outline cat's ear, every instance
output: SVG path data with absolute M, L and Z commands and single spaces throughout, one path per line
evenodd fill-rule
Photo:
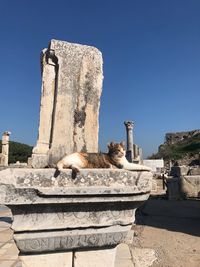
M 114 147 L 114 142 L 112 142 L 108 144 L 108 147 L 109 149 Z
M 122 141 L 121 140 L 120 144 L 125 150 L 125 143 L 126 142 Z

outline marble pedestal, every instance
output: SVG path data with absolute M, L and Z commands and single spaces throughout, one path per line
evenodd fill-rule
M 152 175 L 150 172 L 142 171 L 133 172 L 117 169 L 118 170 L 106 169 L 85 169 L 80 172 L 75 179 L 72 179 L 71 170 L 66 170 L 58 174 L 54 169 L 7 169 L 0 171 L 0 204 L 6 205 L 10 208 L 13 215 L 12 229 L 14 230 L 14 239 L 20 252 L 19 256 L 24 267 L 56 266 L 56 264 L 62 267 L 87 267 L 91 266 L 102 267 L 110 267 L 114 266 L 115 256 L 115 247 L 119 244 L 125 242 L 128 234 L 135 219 L 135 211 L 144 201 L 148 199 L 151 189 Z

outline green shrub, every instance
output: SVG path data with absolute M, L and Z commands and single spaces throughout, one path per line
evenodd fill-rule
M 15 163 L 17 161 L 23 162 L 27 162 L 28 158 L 29 157 L 31 156 L 33 147 L 28 145 L 17 142 L 11 141 L 9 143 L 9 163 Z M 0 147 L 1 145 L 1 139 L 0 141 Z

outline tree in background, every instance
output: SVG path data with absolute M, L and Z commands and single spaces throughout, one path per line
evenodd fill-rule
M 27 163 L 28 157 L 30 157 L 31 156 L 33 147 L 26 144 L 23 144 L 18 142 L 10 141 L 9 144 L 9 163 L 14 163 L 18 161 Z M 0 141 L 0 148 L 1 146 L 1 139 Z

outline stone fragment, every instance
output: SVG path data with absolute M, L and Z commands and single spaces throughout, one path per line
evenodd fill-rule
M 58 232 L 54 230 L 48 231 L 38 232 L 29 232 L 21 233 L 16 232 L 14 235 L 14 239 L 21 253 L 39 253 L 59 251 L 73 250 L 78 249 L 87 249 L 107 247 L 111 246 L 115 246 L 125 241 L 127 234 L 131 227 L 130 222 L 129 225 L 125 226 L 116 225 L 116 226 L 94 228 L 89 228 L 77 230 L 77 228 L 73 229 L 65 230 L 61 227 Z
M 181 198 L 180 191 L 180 178 L 174 177 L 176 178 L 169 178 L 166 180 L 167 192 L 166 190 L 167 198 L 170 200 L 179 200 Z
M 153 262 L 157 260 L 156 253 L 155 255 L 155 250 L 147 248 L 139 248 L 135 247 L 131 249 L 132 258 L 134 266 L 135 267 L 148 267 L 152 266 Z
M 115 267 L 134 267 L 132 260 L 132 256 L 130 252 L 129 246 L 127 244 L 123 244 L 123 243 L 117 246 L 116 256 L 115 263 Z
M 193 175 L 191 176 L 198 175 L 200 176 L 200 167 L 196 167 L 198 168 L 191 168 L 189 171 L 188 175 Z
M 184 166 L 184 165 L 182 166 L 175 166 L 171 167 L 170 174 L 170 176 L 176 177 L 180 177 L 184 175 L 188 175 L 187 174 L 189 170 L 189 166 Z
M 200 198 L 200 175 L 196 175 L 192 176 L 193 175 L 189 176 L 190 175 L 181 177 L 180 182 L 180 192 L 182 197 L 185 198 Z
M 62 267 L 72 267 L 72 252 L 65 252 L 63 253 L 52 253 L 44 254 L 26 255 L 20 255 L 19 258 L 21 261 L 22 267 L 53 267 L 57 266 Z
M 37 143 L 33 150 L 31 165 L 35 168 L 39 168 L 49 166 L 53 166 L 66 154 L 78 151 L 91 152 L 98 152 L 98 136 L 99 124 L 98 120 L 99 114 L 100 98 L 102 90 L 103 73 L 102 68 L 102 56 L 100 51 L 94 47 L 55 40 L 50 41 L 49 48 L 42 51 L 41 61 L 42 67 L 42 90 L 40 112 L 40 116 L 39 131 Z
M 115 267 L 115 260 L 116 248 L 107 248 L 109 249 L 95 250 L 85 251 L 75 252 L 74 263 L 74 267 Z
M 9 137 L 11 133 L 7 131 L 3 133 L 2 138 L 2 152 L 0 154 L 0 166 L 6 166 L 4 167 L 8 166 L 9 156 Z

